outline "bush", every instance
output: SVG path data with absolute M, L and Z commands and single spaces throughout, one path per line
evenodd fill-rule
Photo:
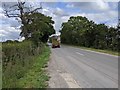
M 29 41 L 23 41 L 25 42 L 20 42 L 8 43 L 10 42 L 6 43 L 3 43 L 2 46 L 2 69 L 3 75 L 2 73 L 3 77 L 2 75 L 3 81 L 3 88 L 9 87 L 7 88 L 13 87 L 17 87 L 17 80 L 23 77 L 25 73 L 28 69 L 29 68 L 31 68 L 31 66 L 34 62 L 34 60 L 35 56 L 40 55 L 38 54 L 42 53 L 43 47 L 44 46 L 41 42 L 39 45 L 39 47 L 34 44 L 33 42 Z

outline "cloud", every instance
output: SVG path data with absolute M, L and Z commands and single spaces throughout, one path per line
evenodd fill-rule
M 86 14 L 86 15 L 89 19 L 94 21 L 98 23 L 109 21 L 111 21 L 117 18 L 118 14 L 117 16 L 117 11 L 109 11 L 105 13 L 101 13 L 91 14 Z
M 118 8 L 117 3 L 113 2 L 108 2 L 110 3 L 106 2 L 101 1 L 103 0 L 98 0 L 95 2 L 77 2 L 79 3 L 73 2 L 69 3 L 65 6 L 68 8 L 74 9 L 75 8 L 80 10 L 80 11 L 79 13 L 75 13 L 73 12 L 72 16 L 84 16 L 88 18 L 90 20 L 92 20 L 97 23 L 105 23 L 107 25 L 111 26 L 115 25 L 116 27 L 117 23 L 117 19 L 118 17 L 117 6 Z
M 4 17 L 6 18 L 2 18 L 2 24 L 4 25 L 5 24 L 9 24 L 9 26 L 14 27 L 19 27 L 20 26 L 20 22 L 19 24 L 17 20 L 14 19 L 16 18 L 10 18 Z
M 82 11 L 87 12 L 92 10 L 93 11 L 97 11 L 97 12 L 109 10 L 110 8 L 107 2 L 103 2 L 102 0 L 98 0 L 95 2 L 72 2 L 67 4 L 66 7 L 69 8 L 78 8 Z
M 56 8 L 53 13 L 54 14 L 57 16 L 61 17 L 65 16 L 69 16 L 70 15 L 66 13 L 66 12 L 59 8 Z
M 68 20 L 70 16 L 64 16 L 60 18 L 56 17 L 55 17 L 52 19 L 56 22 L 55 23 L 54 27 L 56 31 L 57 33 L 61 28 L 61 26 L 63 22 L 67 22 L 67 20 Z
M 115 27 L 117 25 L 118 21 L 117 22 L 118 12 L 116 11 L 107 11 L 109 12 L 104 13 L 106 12 L 100 13 L 75 13 L 70 16 L 83 16 L 84 18 L 84 16 L 88 18 L 88 19 L 93 21 L 98 24 L 101 23 L 103 23 L 109 26 L 113 26 L 114 25 Z M 111 25 L 111 24 L 112 24 L 112 25 Z
M 12 40 L 17 39 L 19 36 L 20 30 L 19 30 L 15 28 L 20 26 L 21 25 L 17 22 L 18 21 L 14 19 L 16 18 L 9 18 L 4 15 L 3 10 L 0 6 L 0 38 L 1 36 L 0 42 L 3 41 L 10 40 L 8 39 Z
M 21 31 L 16 29 L 16 28 L 8 26 L 10 25 L 8 24 L 9 25 L 5 24 L 7 25 L 2 25 L 2 27 L 0 29 L 0 37 L 2 37 L 2 40 L 0 40 L 1 41 L 12 40 L 18 39 L 19 38 L 19 34 Z
M 69 20 L 67 19 L 71 16 L 62 9 L 57 7 L 57 8 L 48 7 L 44 7 L 40 12 L 48 16 L 51 16 L 53 21 L 56 23 L 53 25 L 55 30 L 56 30 L 57 33 L 60 29 L 62 22 L 67 21 L 65 20 Z M 54 2 L 53 4 L 55 4 Z M 48 4 L 48 3 L 47 2 L 47 4 Z

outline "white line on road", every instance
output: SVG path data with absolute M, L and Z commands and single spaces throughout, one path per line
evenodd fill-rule
M 77 52 L 75 53 L 83 56 L 84 56 L 84 54 Z
M 66 82 L 68 84 L 69 88 L 81 88 L 77 83 L 72 77 L 70 74 L 66 73 L 63 73 L 59 75 L 61 75 L 61 76 Z

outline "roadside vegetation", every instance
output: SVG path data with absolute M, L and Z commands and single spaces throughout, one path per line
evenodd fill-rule
M 48 83 L 47 82 L 49 79 L 48 73 L 46 71 L 47 63 L 49 59 L 50 51 L 49 47 L 45 46 L 44 49 L 44 50 L 41 54 L 41 55 L 35 57 L 35 61 L 36 60 L 30 68 L 25 74 L 23 77 L 18 80 L 18 82 L 17 87 L 30 88 L 44 88 L 48 86 Z
M 95 50 L 104 52 L 112 54 L 115 52 L 119 52 L 119 47 L 118 49 L 119 45 L 120 33 L 119 31 L 117 26 L 117 28 L 111 27 L 109 27 L 104 24 L 97 24 L 94 22 L 89 20 L 85 17 L 79 16 L 75 17 L 69 17 L 71 18 L 67 21 L 69 22 L 65 22 L 62 24 L 62 28 L 60 32 L 61 32 L 61 41 L 63 44 L 74 45 L 82 47 L 91 48 L 91 50 Z
M 81 47 L 79 48 L 83 49 L 90 50 L 99 52 L 109 54 L 118 56 L 119 55 L 117 51 L 107 50 L 97 49 L 93 48 Z
M 20 26 L 21 31 L 20 36 L 25 38 L 26 39 L 21 42 L 20 42 L 16 40 L 15 41 L 7 40 L 7 41 L 2 43 L 2 88 L 43 88 L 47 87 L 47 85 L 46 81 L 50 80 L 44 68 L 47 66 L 48 65 L 46 65 L 49 59 L 50 52 L 49 48 L 46 44 L 47 41 L 49 36 L 50 35 L 55 33 L 55 31 L 53 27 L 54 22 L 51 17 L 44 15 L 37 11 L 40 9 L 42 9 L 42 7 L 34 8 L 34 11 L 31 5 L 30 6 L 26 6 L 30 4 L 25 4 L 28 2 L 24 2 L 18 1 L 13 6 L 9 6 L 12 4 L 8 3 L 3 3 L 3 7 L 5 12 L 5 15 L 9 17 L 9 18 L 13 17 L 17 18 L 18 21 L 21 22 L 21 28 Z M 14 14 L 14 10 L 17 10 L 16 14 L 15 12 Z
M 99 52 L 109 54 L 117 56 L 120 56 L 120 53 L 116 51 L 108 50 L 104 49 L 106 50 L 100 49 L 91 48 L 80 46 L 74 45 L 70 45 L 70 43 L 69 46 L 75 47 L 83 49 L 88 50 Z M 68 44 L 64 44 L 64 45 L 68 45 Z
M 3 51 L 2 56 L 2 80 L 3 78 L 2 87 L 5 88 L 14 88 L 19 87 L 19 88 L 23 87 L 19 84 L 19 82 L 23 77 L 25 81 L 26 79 L 27 81 L 26 83 L 28 83 L 28 82 L 31 83 L 31 81 L 29 82 L 29 78 L 28 81 L 27 78 L 27 76 L 25 76 L 28 72 L 31 73 L 33 73 L 33 76 L 30 77 L 33 78 L 35 80 L 34 78 L 37 74 L 36 68 L 34 67 L 37 67 L 39 73 L 41 73 L 41 67 L 45 64 L 46 64 L 47 59 L 48 61 L 49 53 L 50 53 L 47 48 L 42 42 L 39 46 L 39 47 L 35 45 L 34 44 L 33 42 L 29 41 L 23 41 L 25 42 L 17 43 L 3 43 L 3 46 L 2 51 Z M 37 63 L 40 64 L 38 67 Z M 20 83 L 23 84 L 24 84 L 24 82 Z M 44 71 L 43 74 L 45 73 Z M 44 82 L 44 77 L 43 80 Z M 38 86 L 41 87 L 43 86 Z

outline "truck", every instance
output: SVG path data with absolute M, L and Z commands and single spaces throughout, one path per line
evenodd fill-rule
M 60 48 L 60 36 L 55 34 L 51 36 L 52 42 L 52 48 Z

